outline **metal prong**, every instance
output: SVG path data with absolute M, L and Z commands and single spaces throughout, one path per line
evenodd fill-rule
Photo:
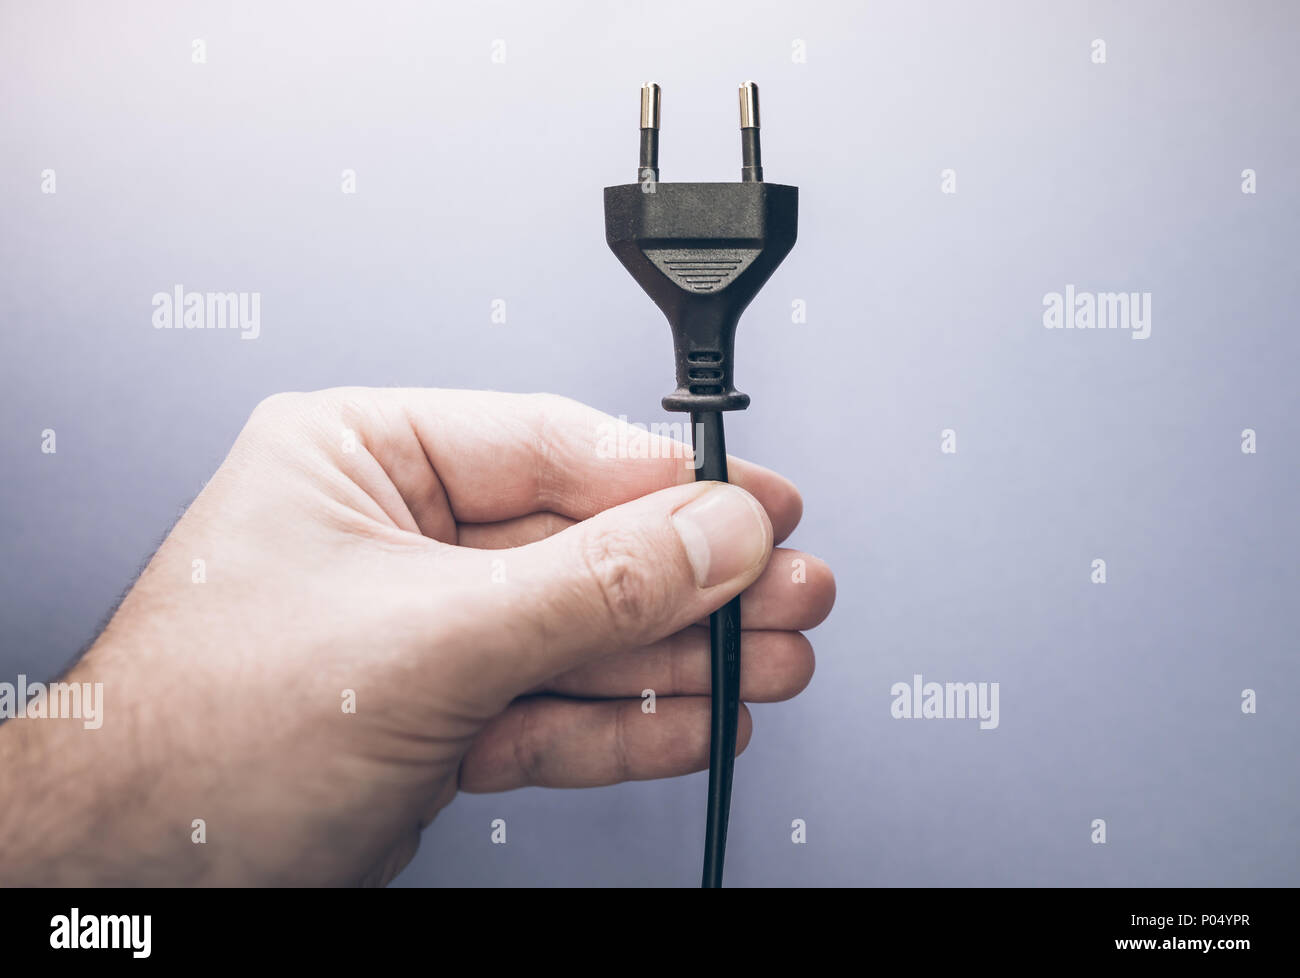
M 758 88 L 757 84 L 749 80 L 739 87 L 740 121 L 742 145 L 742 182 L 761 182 L 763 178 L 761 159 L 759 105 Z
M 659 178 L 658 159 L 658 146 L 661 106 L 661 86 L 649 81 L 641 88 L 641 103 L 640 124 L 641 128 L 640 149 L 640 161 L 638 169 L 637 181 L 651 193 Z
M 739 91 L 740 113 L 740 128 L 760 128 L 759 105 L 759 94 L 757 84 L 751 81 L 747 81 L 740 86 Z
M 648 82 L 641 87 L 641 105 L 640 128 L 658 130 L 660 126 L 661 100 L 661 90 L 659 84 Z

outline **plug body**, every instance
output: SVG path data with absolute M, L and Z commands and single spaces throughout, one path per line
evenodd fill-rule
M 672 328 L 675 349 L 677 389 L 662 400 L 665 410 L 698 412 L 739 410 L 748 406 L 749 397 L 734 387 L 734 339 L 739 317 L 794 245 L 797 237 L 798 188 L 762 182 L 758 152 L 756 87 L 741 90 L 743 168 L 741 183 L 667 183 L 658 181 L 658 93 L 655 85 L 652 100 L 643 99 L 641 182 L 604 188 L 606 239 L 613 252 L 665 315 Z

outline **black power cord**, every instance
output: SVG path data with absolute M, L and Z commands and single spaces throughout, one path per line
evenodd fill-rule
M 739 708 L 741 625 L 740 598 L 736 597 L 710 616 L 711 676 L 711 725 L 708 796 L 703 877 L 702 887 L 721 887 L 736 745 Z M 691 413 L 694 451 L 697 462 L 696 481 L 728 481 L 722 412 Z
M 722 412 L 747 408 L 750 398 L 733 387 L 734 335 L 741 314 L 794 245 L 797 233 L 798 188 L 763 182 L 757 86 L 749 81 L 740 87 L 742 166 L 740 183 L 659 183 L 660 88 L 652 82 L 642 87 L 640 161 L 637 183 L 604 188 L 606 235 L 610 248 L 670 321 L 675 345 L 677 389 L 661 402 L 667 411 L 690 412 L 698 481 L 728 481 Z M 711 741 L 703 887 L 721 887 L 739 715 L 741 622 L 738 596 L 710 616 L 711 666 Z

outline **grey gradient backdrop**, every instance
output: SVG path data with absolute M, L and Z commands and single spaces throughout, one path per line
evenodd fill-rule
M 793 543 L 827 558 L 838 574 L 839 606 L 813 637 L 819 672 L 797 701 L 754 707 L 755 735 L 737 770 L 727 875 L 731 884 L 1294 884 L 1298 882 L 1296 452 L 1298 137 L 1297 7 L 1281 3 L 677 3 L 633 4 L 5 3 L 0 8 L 0 506 L 0 677 L 50 676 L 84 645 L 168 527 L 219 463 L 252 407 L 267 393 L 349 384 L 554 390 L 648 423 L 672 383 L 669 330 L 604 245 L 600 189 L 635 172 L 637 87 L 648 78 L 664 85 L 663 179 L 733 180 L 739 171 L 735 84 L 761 82 L 767 178 L 802 187 L 800 243 L 741 322 L 737 381 L 754 405 L 729 425 L 730 448 L 796 478 L 807 506 Z M 428 832 L 401 884 L 693 884 L 698 878 L 706 776 L 577 792 L 539 790 L 458 798 Z M 150 297 L 179 283 L 191 289 L 262 292 L 262 336 L 152 329 Z M 936 681 L 999 681 L 1002 725 L 891 719 L 889 686 L 918 672 Z M 1153 333 L 1045 331 L 1041 298 L 1065 287 L 1152 292 Z M 509 845 L 490 845 L 488 824 L 506 817 Z M 1090 844 L 1091 819 L 1107 819 L 1109 844 Z M 1241 714 L 1241 690 L 1258 690 L 1259 714 Z M 508 324 L 488 322 L 493 298 L 508 301 Z M 1108 561 L 1109 583 L 1090 583 L 1092 558 Z M 957 170 L 958 193 L 940 194 L 941 169 Z M 791 819 L 807 820 L 808 844 L 790 843 Z M 1239 451 L 1244 427 L 1258 430 L 1258 454 Z M 45 427 L 57 429 L 57 455 L 38 450 Z M 940 430 L 952 427 L 958 454 L 939 453 Z M 342 169 L 357 170 L 358 193 L 340 193 Z M 1258 171 L 1258 194 L 1240 193 L 1245 167 Z M 208 63 L 191 64 L 191 39 L 206 40 Z M 1106 65 L 1089 61 L 1094 37 L 1108 42 Z M 57 195 L 39 192 L 45 168 L 57 171 Z M 807 323 L 791 323 L 792 300 L 807 301 Z M 792 63 L 792 40 L 807 42 L 807 64 Z M 489 59 L 495 38 L 507 41 L 506 64 Z

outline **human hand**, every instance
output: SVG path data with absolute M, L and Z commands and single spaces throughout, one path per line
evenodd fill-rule
M 775 701 L 795 695 L 812 677 L 813 651 L 799 631 L 819 624 L 834 601 L 834 579 L 818 559 L 772 546 L 790 533 L 802 512 L 796 488 L 774 473 L 732 458 L 732 486 L 696 482 L 683 458 L 607 459 L 595 450 L 604 415 L 562 397 L 451 391 L 339 389 L 272 397 L 258 406 L 228 457 L 158 551 L 99 640 L 64 680 L 104 684 L 103 726 L 89 731 L 76 720 L 18 721 L 0 726 L 0 761 L 7 807 L 0 819 L 0 847 L 22 852 L 8 867 L 9 882 L 268 884 L 386 883 L 411 859 L 423 827 L 460 791 L 499 791 L 527 785 L 579 787 L 684 774 L 708 766 L 709 614 L 743 589 L 742 700 Z M 748 743 L 752 720 L 742 707 L 738 746 Z M 656 713 L 642 712 L 644 689 L 656 691 Z M 191 841 L 194 819 L 204 819 L 205 844 Z

